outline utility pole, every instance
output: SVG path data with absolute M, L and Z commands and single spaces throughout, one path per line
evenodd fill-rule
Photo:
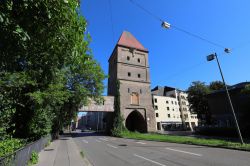
M 219 61 L 218 57 L 216 53 L 212 54 L 207 56 L 207 61 L 211 61 L 215 59 L 216 59 L 219 69 L 222 79 L 226 92 L 229 103 L 233 114 L 234 119 L 238 134 L 241 144 L 244 144 L 240 129 L 238 123 L 234 109 L 230 96 L 227 86 L 225 82 L 225 81 L 222 71 Z M 227 47 L 225 50 L 226 53 L 229 53 L 230 51 Z

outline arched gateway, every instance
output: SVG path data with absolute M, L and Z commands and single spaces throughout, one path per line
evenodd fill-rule
M 147 124 L 145 119 L 141 114 L 139 111 L 135 110 L 131 112 L 126 119 L 126 120 L 125 124 L 127 129 L 131 131 L 146 132 L 147 130 Z

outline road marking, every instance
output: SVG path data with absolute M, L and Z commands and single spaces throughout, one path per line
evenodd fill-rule
M 145 144 L 147 143 L 141 142 L 137 142 L 136 143 L 141 144 Z
M 142 156 L 140 156 L 136 154 L 133 155 L 135 156 L 145 160 L 152 162 L 152 163 L 157 164 L 161 166 L 167 166 L 165 165 L 160 163 L 149 159 Z
M 101 142 L 101 141 L 96 139 L 96 142 Z
M 108 144 L 106 145 L 109 146 L 113 148 L 118 148 L 118 147 Z
M 185 151 L 174 149 L 169 148 L 165 148 L 165 149 L 174 151 L 184 153 L 198 156 L 202 156 L 202 154 L 199 154 Z
M 104 141 L 108 141 L 108 139 L 104 138 L 98 138 Z
M 89 142 L 85 140 L 81 140 L 85 143 L 87 143 Z

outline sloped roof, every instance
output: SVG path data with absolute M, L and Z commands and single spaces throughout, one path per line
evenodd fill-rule
M 133 48 L 144 51 L 149 51 L 133 36 L 130 32 L 126 31 L 123 31 L 123 32 L 118 41 L 117 45 L 119 45 L 127 47 Z

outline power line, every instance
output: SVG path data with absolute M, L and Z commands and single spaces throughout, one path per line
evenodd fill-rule
M 193 37 L 201 40 L 217 47 L 223 48 L 227 48 L 225 47 L 220 44 L 214 42 L 198 35 L 190 32 L 188 31 L 173 25 L 170 26 L 174 28 L 174 29 L 186 34 Z M 147 9 L 145 8 L 141 5 L 133 0 L 129 0 L 131 3 L 142 10 L 155 19 L 161 22 L 161 23 L 166 22 L 158 16 L 153 13 Z
M 227 48 L 217 43 L 211 41 L 200 36 L 193 33 L 187 31 L 178 27 L 171 25 L 171 27 L 177 30 L 187 34 L 188 35 L 201 40 L 211 44 L 218 47 L 223 48 Z
M 115 42 L 114 39 L 114 28 L 113 22 L 113 18 L 112 14 L 113 16 L 112 11 L 112 7 L 111 0 L 108 0 L 109 4 L 110 17 L 112 32 L 112 36 L 113 42 Z
M 154 18 L 160 21 L 161 22 L 163 22 L 163 20 L 159 17 L 148 10 L 138 3 L 133 0 L 130 0 L 130 2 L 145 12 Z

